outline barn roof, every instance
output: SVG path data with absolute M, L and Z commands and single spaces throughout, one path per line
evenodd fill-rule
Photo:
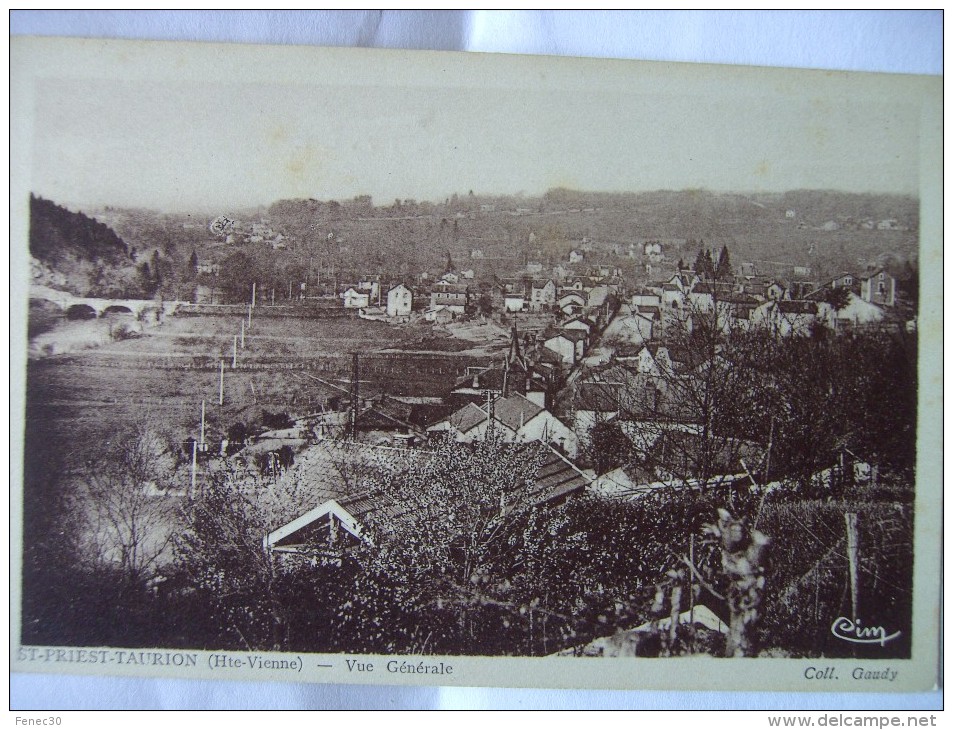
M 307 543 L 325 517 L 335 516 L 346 530 L 357 537 L 361 535 L 361 526 L 372 513 L 377 520 L 382 516 L 388 521 L 400 519 L 412 506 L 374 488 L 365 480 L 343 478 L 341 469 L 315 470 L 318 465 L 333 466 L 334 458 L 352 459 L 361 467 L 366 460 L 381 465 L 379 447 L 341 442 L 323 442 L 311 450 L 309 466 L 301 475 L 311 503 L 317 505 L 268 533 L 263 540 L 265 546 L 296 550 Z M 525 483 L 516 499 L 538 505 L 559 501 L 572 494 L 584 490 L 591 480 L 571 462 L 549 446 L 539 441 L 517 446 L 529 458 L 541 457 L 534 479 Z M 407 449 L 389 449 L 393 467 L 412 466 L 412 461 L 433 458 L 430 452 Z M 397 462 L 398 458 L 407 459 L 411 462 Z M 459 448 L 469 448 L 462 443 Z

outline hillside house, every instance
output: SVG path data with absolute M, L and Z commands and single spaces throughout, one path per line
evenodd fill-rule
M 440 324 L 447 324 L 457 319 L 458 313 L 450 307 L 442 305 L 428 307 L 424 312 L 424 317 L 425 321 Z
M 593 323 L 589 320 L 583 317 L 572 317 L 561 324 L 559 329 L 566 330 L 579 330 L 584 332 L 588 335 L 591 335 L 593 327 Z
M 858 277 L 848 272 L 842 272 L 833 278 L 821 288 L 846 288 L 860 295 L 860 281 Z
M 589 311 L 605 306 L 607 298 L 610 293 L 610 288 L 605 285 L 598 285 L 591 288 L 588 293 L 587 302 L 587 308 Z
M 386 308 L 387 316 L 392 318 L 407 317 L 411 314 L 413 302 L 413 294 L 404 284 L 398 284 L 387 291 L 387 304 Z
M 432 286 L 431 293 L 431 309 L 445 308 L 454 314 L 462 314 L 466 311 L 466 307 L 468 303 L 468 289 L 466 285 L 455 284 L 444 281 L 439 281 Z
M 533 282 L 531 288 L 530 309 L 537 312 L 546 310 L 552 307 L 556 302 L 556 284 L 550 279 L 543 282 Z
M 355 309 L 365 308 L 369 306 L 370 300 L 370 293 L 367 291 L 362 291 L 355 287 L 348 287 L 341 296 L 343 300 L 343 304 L 344 308 Z
M 630 300 L 631 304 L 637 307 L 641 306 L 660 307 L 662 303 L 661 295 L 657 292 L 651 291 L 647 289 L 640 289 L 631 295 Z
M 371 301 L 378 301 L 381 294 L 381 285 L 379 277 L 374 276 L 362 277 L 358 282 L 356 289 L 367 292 Z
M 818 302 L 803 300 L 781 300 L 779 301 L 768 301 L 762 304 L 752 311 L 750 315 L 751 326 L 758 326 L 767 328 L 777 335 L 784 337 L 794 335 L 808 335 L 817 320 L 818 312 Z
M 460 406 L 468 402 L 482 406 L 488 396 L 500 396 L 504 397 L 517 393 L 523 395 L 541 407 L 546 408 L 549 389 L 548 377 L 536 371 L 521 352 L 519 336 L 515 325 L 511 331 L 510 349 L 502 363 L 495 363 L 485 367 L 467 367 L 467 374 L 457 379 L 448 399 L 450 403 Z
M 507 397 L 490 398 L 491 404 L 468 403 L 458 410 L 428 427 L 428 434 L 433 437 L 443 435 L 456 441 L 467 442 L 485 439 L 489 430 L 494 429 L 495 435 L 508 442 L 522 443 L 536 441 L 548 444 L 574 459 L 577 451 L 576 437 L 574 432 L 548 410 L 517 392 Z
M 370 306 L 365 308 L 361 308 L 358 312 L 359 318 L 371 321 L 387 321 L 388 317 L 386 309 L 382 307 L 374 306 Z
M 585 304 L 585 297 L 577 291 L 571 290 L 564 290 L 557 301 L 557 305 L 564 314 L 573 315 L 580 313 L 583 309 Z
M 542 343 L 543 347 L 552 351 L 559 355 L 563 364 L 570 367 L 575 366 L 583 356 L 588 334 L 579 330 L 566 330 L 544 339 Z
M 679 286 L 670 282 L 667 282 L 661 286 L 661 300 L 663 308 L 670 309 L 678 309 L 683 307 L 685 303 L 685 294 Z
M 521 312 L 527 310 L 527 301 L 522 291 L 517 292 L 506 292 L 503 297 L 504 307 L 507 312 Z
M 632 345 L 637 345 L 651 340 L 655 332 L 655 322 L 652 317 L 641 313 L 634 313 L 630 315 L 618 316 L 608 325 L 602 337 L 602 341 L 608 344 L 615 345 L 625 344 Z
M 870 275 L 861 279 L 861 297 L 864 301 L 884 307 L 893 307 L 896 303 L 896 279 L 883 269 L 879 269 Z
M 640 374 L 658 378 L 668 375 L 673 372 L 673 362 L 667 347 L 656 343 L 650 343 L 641 348 L 633 360 L 626 365 Z
M 847 298 L 847 305 L 837 311 L 830 304 L 822 301 L 818 302 L 818 319 L 831 329 L 842 330 L 854 327 L 876 324 L 884 320 L 885 312 L 880 306 L 864 300 L 851 291 Z

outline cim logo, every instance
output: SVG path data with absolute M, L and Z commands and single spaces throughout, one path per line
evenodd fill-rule
M 898 631 L 888 635 L 886 629 L 881 626 L 864 627 L 859 619 L 855 620 L 845 617 L 837 617 L 831 627 L 831 633 L 839 639 L 856 644 L 879 644 L 884 647 L 887 642 L 899 637 L 902 633 Z

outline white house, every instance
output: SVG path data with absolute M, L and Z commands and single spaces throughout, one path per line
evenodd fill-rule
M 684 293 L 678 285 L 669 282 L 662 285 L 661 298 L 663 307 L 672 308 L 681 308 L 684 304 Z
M 587 306 L 590 310 L 604 306 L 610 291 L 609 287 L 605 285 L 598 285 L 591 288 L 588 294 Z
M 556 287 L 553 281 L 550 279 L 543 282 L 532 282 L 531 291 L 530 307 L 532 311 L 542 311 L 556 303 Z
M 602 340 L 607 343 L 637 345 L 653 339 L 654 319 L 646 314 L 635 313 L 627 316 L 617 316 L 603 333 Z
M 369 292 L 365 291 L 360 291 L 354 287 L 349 287 L 342 295 L 344 308 L 364 308 L 369 306 L 370 298 Z
M 577 291 L 570 290 L 565 292 L 558 298 L 557 305 L 564 314 L 574 314 L 582 311 L 585 304 L 585 297 Z
M 584 332 L 588 335 L 591 334 L 592 326 L 591 322 L 581 317 L 573 317 L 562 324 L 560 329 L 567 330 L 579 330 Z
M 367 291 L 370 300 L 377 300 L 380 295 L 380 280 L 376 277 L 369 277 L 358 281 L 358 290 Z
M 891 275 L 883 270 L 878 270 L 869 276 L 861 279 L 861 297 L 864 301 L 882 306 L 891 307 L 895 306 L 896 300 L 896 279 Z
M 840 310 L 835 310 L 831 305 L 825 302 L 818 302 L 818 318 L 823 320 L 825 324 L 833 329 L 852 326 L 873 324 L 882 321 L 884 317 L 884 310 L 875 304 L 865 301 L 852 292 L 848 296 L 848 304 Z
M 647 306 L 660 307 L 662 303 L 661 297 L 657 292 L 653 292 L 646 289 L 643 289 L 636 292 L 631 295 L 630 301 L 633 306 Z
M 413 294 L 404 284 L 399 284 L 387 291 L 387 305 L 386 309 L 388 317 L 402 317 L 409 316 L 412 310 Z
M 433 285 L 431 296 L 431 309 L 435 309 L 439 307 L 445 307 L 455 314 L 463 314 L 466 310 L 466 306 L 468 302 L 468 288 L 464 285 L 453 284 L 445 281 L 441 281 Z
M 669 374 L 673 371 L 673 363 L 667 347 L 655 345 L 647 345 L 639 351 L 630 367 L 640 373 L 656 377 L 662 377 Z
M 546 339 L 543 343 L 544 347 L 558 354 L 565 365 L 573 366 L 583 357 L 587 333 L 577 330 L 568 330 Z
M 469 403 L 426 429 L 431 434 L 446 432 L 454 441 L 469 442 L 484 439 L 491 426 L 504 441 L 522 443 L 541 441 L 559 449 L 573 459 L 577 452 L 577 441 L 575 432 L 542 406 L 519 393 L 503 398 L 499 398 L 492 403 L 492 420 L 486 407 Z
M 764 303 L 752 311 L 750 315 L 751 326 L 759 326 L 768 328 L 779 336 L 800 335 L 805 335 L 809 333 L 818 316 L 819 311 L 817 302 L 802 300 L 772 300 Z
M 525 310 L 526 306 L 526 300 L 524 296 L 521 292 L 517 293 L 504 293 L 504 307 L 507 312 L 521 312 Z

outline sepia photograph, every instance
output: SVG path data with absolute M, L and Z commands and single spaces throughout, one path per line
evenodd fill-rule
M 938 668 L 941 493 L 941 81 L 935 77 L 388 51 L 16 38 L 11 40 L 14 159 L 11 181 L 13 288 L 24 332 L 21 434 L 14 434 L 12 660 L 17 671 L 330 682 L 616 688 L 791 689 L 846 692 L 932 689 Z

